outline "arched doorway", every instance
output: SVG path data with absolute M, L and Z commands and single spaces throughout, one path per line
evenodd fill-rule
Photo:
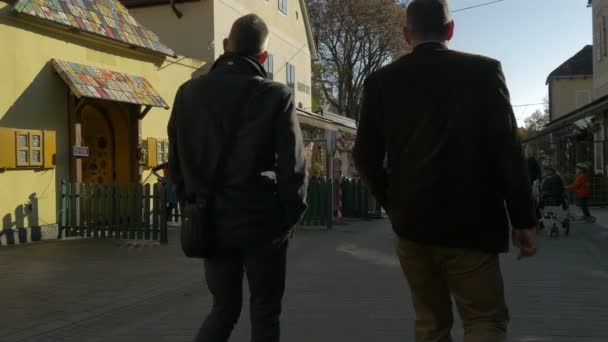
M 108 184 L 116 182 L 115 158 L 115 135 L 112 123 L 106 112 L 99 106 L 88 104 L 81 110 L 82 134 L 82 139 L 83 145 L 89 147 L 89 157 L 83 159 L 82 166 L 82 182 L 88 184 Z
M 136 169 L 136 162 L 133 158 L 132 143 L 131 138 L 129 121 L 130 117 L 119 104 L 111 102 L 91 100 L 82 106 L 79 112 L 79 118 L 81 125 L 80 133 L 81 145 L 89 148 L 89 156 L 81 159 L 80 170 L 82 176 L 81 181 L 86 184 L 126 184 L 134 181 L 133 174 Z

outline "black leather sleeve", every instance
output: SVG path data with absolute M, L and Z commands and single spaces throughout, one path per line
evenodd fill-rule
M 171 181 L 176 187 L 177 196 L 180 201 L 184 200 L 184 177 L 181 169 L 178 142 L 177 136 L 178 132 L 177 118 L 180 116 L 180 111 L 183 110 L 182 106 L 183 86 L 178 89 L 175 98 L 174 103 L 168 125 L 169 149 L 170 147 L 169 156 L 169 177 Z
M 306 161 L 304 155 L 304 147 L 301 129 L 297 116 L 293 95 L 289 92 L 283 96 L 284 99 L 278 114 L 275 120 L 275 151 L 277 159 L 277 167 L 276 167 L 278 191 L 279 199 L 283 208 L 285 216 L 285 220 L 284 224 L 286 228 L 290 228 L 298 223 L 307 207 L 306 203 L 307 187 L 307 178 Z

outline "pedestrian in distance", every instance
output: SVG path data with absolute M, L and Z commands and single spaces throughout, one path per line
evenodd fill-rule
M 465 342 L 505 342 L 509 318 L 498 254 L 508 251 L 510 230 L 513 244 L 519 249 L 519 258 L 531 257 L 537 253 L 536 230 L 537 222 L 532 199 L 529 175 L 505 79 L 499 62 L 491 58 L 450 50 L 448 44 L 454 34 L 455 26 L 446 0 L 414 0 L 409 4 L 404 34 L 413 51 L 368 77 L 365 84 L 354 156 L 359 173 L 376 198 L 385 208 L 397 237 L 397 253 L 411 293 L 416 314 L 415 327 L 415 341 L 420 342 L 450 341 L 453 322 L 452 297 L 462 318 Z
M 177 197 L 175 187 L 171 182 L 169 175 L 168 161 L 152 168 L 151 171 L 160 179 L 160 184 L 159 191 L 165 192 L 166 206 L 166 217 L 168 221 L 172 221 L 172 215 L 173 211 L 177 208 Z M 162 171 L 163 175 L 161 177 L 157 172 Z
M 536 156 L 535 150 L 529 145 L 525 147 L 524 151 L 526 158 L 530 181 L 533 187 L 536 188 L 539 184 L 541 180 L 542 176 L 541 168 Z M 541 215 L 538 202 L 534 201 L 535 207 L 535 211 L 537 218 L 539 222 L 539 228 L 543 228 L 542 226 Z
M 251 342 L 278 342 L 280 338 L 280 318 L 286 278 L 286 253 L 291 232 L 306 208 L 306 186 L 307 180 L 302 135 L 297 117 L 293 91 L 288 87 L 268 79 L 263 64 L 267 58 L 268 27 L 260 17 L 251 13 L 236 20 L 224 45 L 225 52 L 214 64 L 208 74 L 189 81 L 180 87 L 177 93 L 168 129 L 170 142 L 169 174 L 177 189 L 178 197 L 190 219 L 182 229 L 182 248 L 189 257 L 188 252 L 197 248 L 184 235 L 185 231 L 195 232 L 190 237 L 200 237 L 196 234 L 198 226 L 205 228 L 204 242 L 207 250 L 190 252 L 205 259 L 205 278 L 213 299 L 213 305 L 196 338 L 196 342 L 227 342 L 242 311 L 243 279 L 246 274 L 250 291 Z
M 539 184 L 539 208 L 542 209 L 542 221 L 549 229 L 548 233 L 550 237 L 558 237 L 560 234 L 560 227 L 563 228 L 565 234 L 569 236 L 570 230 L 570 220 L 568 200 L 563 181 L 561 177 L 552 165 L 547 165 L 543 168 L 545 172 Z
M 591 178 L 588 173 L 588 169 L 586 164 L 582 163 L 578 163 L 576 166 L 576 170 L 575 179 L 574 183 L 570 184 L 566 188 L 570 190 L 574 190 L 577 198 L 578 204 L 583 214 L 580 220 L 587 223 L 595 222 L 595 218 L 591 214 L 588 207 L 592 191 Z

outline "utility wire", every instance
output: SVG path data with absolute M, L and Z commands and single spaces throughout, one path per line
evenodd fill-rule
M 269 32 L 269 33 L 274 36 L 281 40 L 285 43 L 295 48 L 299 48 L 291 42 L 287 40 L 278 34 L 272 31 Z M 241 15 L 243 15 L 247 14 L 227 2 L 223 0 L 220 0 L 221 4 L 222 3 L 234 11 Z
M 286 68 L 287 63 L 291 62 L 294 58 L 298 56 L 298 55 L 304 48 L 308 46 L 308 42 L 307 42 L 292 56 L 284 63 L 282 65 L 278 70 L 274 71 L 273 70 L 273 74 L 277 74 Z
M 532 106 L 543 105 L 546 103 L 533 103 L 531 104 L 524 104 L 516 105 L 512 105 L 512 107 L 527 107 Z
M 272 70 L 272 74 L 277 74 L 286 68 L 286 64 L 288 63 L 298 56 L 304 49 L 306 47 L 309 45 L 308 40 L 304 45 L 297 50 L 295 54 L 288 59 L 278 70 Z M 271 31 L 270 34 L 276 37 L 281 40 L 285 43 L 295 48 L 299 48 L 297 46 L 292 44 L 292 43 L 281 36 Z M 223 0 L 220 0 L 223 4 L 230 8 L 241 15 L 244 14 L 243 12 Z
M 504 1 L 505 0 L 497 0 L 493 1 L 476 5 L 459 9 L 451 11 L 454 13 L 477 8 L 490 5 L 493 4 Z

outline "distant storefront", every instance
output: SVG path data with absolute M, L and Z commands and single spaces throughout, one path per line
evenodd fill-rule
M 526 140 L 524 144 L 532 148 L 536 153 L 537 157 L 547 164 L 554 165 L 564 176 L 573 175 L 576 163 L 584 163 L 590 166 L 591 172 L 597 175 L 606 175 L 607 167 L 606 163 L 608 150 L 606 146 L 606 129 L 608 109 L 608 95 L 596 100 L 591 103 L 580 108 L 551 122 L 545 129 L 536 136 Z
M 319 114 L 298 109 L 298 115 L 302 130 L 309 173 L 312 177 L 344 177 L 353 173 L 352 168 L 352 159 L 350 156 L 352 152 L 352 146 L 356 132 L 356 124 L 354 120 L 341 116 L 329 113 Z

